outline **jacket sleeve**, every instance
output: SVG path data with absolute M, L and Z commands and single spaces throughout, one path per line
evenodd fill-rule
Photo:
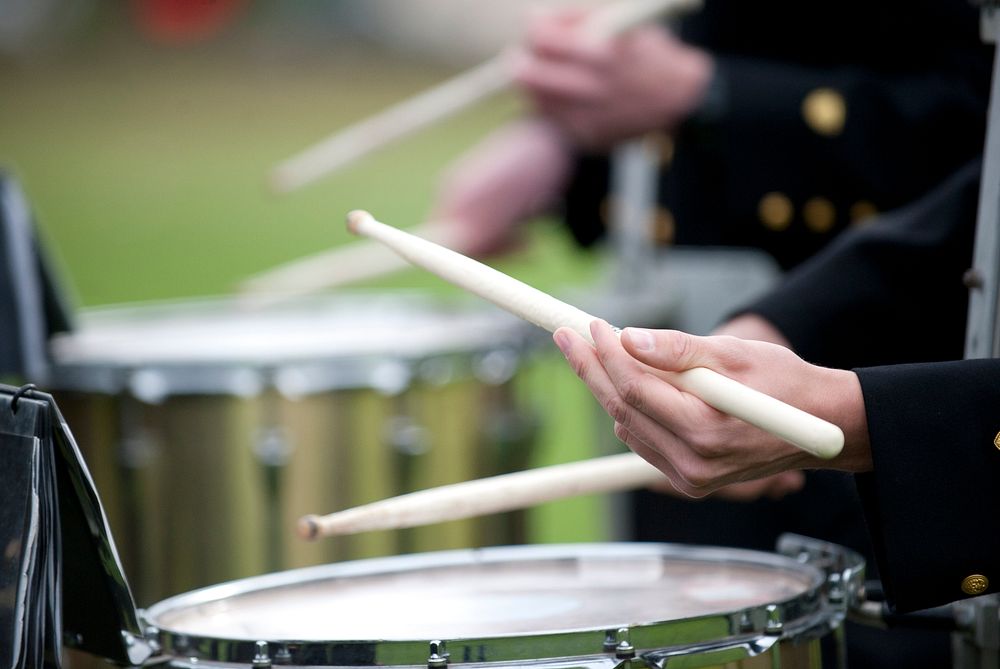
M 898 611 L 910 611 L 940 605 L 967 597 L 1000 591 L 1000 524 L 997 519 L 1000 508 L 1000 359 L 917 364 L 857 369 L 865 401 L 874 467 L 873 472 L 856 477 L 887 597 Z

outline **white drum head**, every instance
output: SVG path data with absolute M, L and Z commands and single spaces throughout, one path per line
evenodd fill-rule
M 180 642 L 183 647 L 233 648 L 261 640 L 314 656 L 319 648 L 325 657 L 341 648 L 366 648 L 373 653 L 399 642 L 459 639 L 469 647 L 482 648 L 483 657 L 496 660 L 513 646 L 503 640 L 517 639 L 518 652 L 542 658 L 548 638 L 565 641 L 578 634 L 583 644 L 621 627 L 646 628 L 652 636 L 682 639 L 687 635 L 716 634 L 742 624 L 764 628 L 767 607 L 783 607 L 796 612 L 817 609 L 816 592 L 824 580 L 817 569 L 780 556 L 746 551 L 647 544 L 603 544 L 562 546 L 533 546 L 462 551 L 362 561 L 289 572 L 231 583 L 174 598 L 150 608 L 146 617 L 159 631 L 165 648 Z M 722 622 L 688 625 L 693 620 Z

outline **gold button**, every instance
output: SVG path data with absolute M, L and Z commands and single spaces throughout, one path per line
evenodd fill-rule
M 999 449 L 1000 449 L 1000 432 L 998 432 L 993 441 L 994 445 Z
M 828 232 L 833 228 L 836 218 L 836 214 L 834 206 L 828 199 L 820 197 L 815 197 L 808 200 L 803 207 L 803 217 L 808 228 L 812 231 L 818 233 L 824 233 Z
M 657 156 L 660 167 L 668 167 L 671 163 L 673 159 L 675 146 L 673 138 L 663 132 L 656 132 L 648 135 L 645 140 L 649 149 Z
M 652 229 L 653 240 L 656 244 L 665 246 L 674 243 L 676 228 L 675 219 L 672 213 L 667 209 L 659 207 L 656 210 Z
M 788 197 L 781 193 L 772 192 L 764 195 L 758 205 L 758 216 L 763 225 L 772 231 L 782 231 L 788 228 L 793 218 L 793 206 Z
M 808 126 L 818 134 L 829 137 L 838 136 L 843 130 L 846 119 L 846 103 L 842 95 L 834 89 L 825 87 L 813 90 L 804 98 L 801 111 Z
M 969 595 L 979 595 L 986 591 L 989 587 L 989 580 L 986 576 L 979 574 L 972 574 L 963 579 L 961 586 L 962 591 Z
M 863 225 L 870 222 L 870 219 L 874 217 L 878 214 L 878 209 L 873 203 L 867 200 L 861 200 L 852 205 L 849 210 L 849 217 L 853 225 Z

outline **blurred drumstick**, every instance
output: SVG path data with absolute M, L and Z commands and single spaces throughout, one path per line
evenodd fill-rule
M 570 327 L 593 344 L 589 327 L 595 317 L 475 260 L 377 221 L 366 211 L 351 211 L 347 217 L 348 228 L 353 232 L 382 242 L 408 260 L 526 320 L 552 332 L 561 327 Z M 672 385 L 699 398 L 721 412 L 737 417 L 818 457 L 831 458 L 837 455 L 843 447 L 844 435 L 837 426 L 744 385 L 707 368 L 695 368 L 677 373 L 661 373 Z
M 319 291 L 388 275 L 411 266 L 407 261 L 381 244 L 370 240 L 362 240 L 343 245 L 288 262 L 254 275 L 241 282 L 238 289 L 241 294 L 241 303 L 250 308 L 262 308 L 278 302 L 315 293 Z M 454 246 L 445 225 L 428 223 L 412 228 L 411 233 L 445 246 Z
M 379 530 L 405 528 L 526 508 L 545 502 L 580 495 L 630 490 L 645 487 L 664 480 L 663 473 L 632 452 L 582 461 L 539 468 L 433 488 L 386 499 L 323 516 L 309 515 L 300 519 L 297 528 L 299 535 L 306 539 Z
M 279 164 L 270 175 L 271 186 L 278 192 L 286 193 L 302 187 L 352 162 L 424 127 L 447 118 L 504 89 L 512 83 L 511 61 L 517 52 L 509 49 L 491 59 L 434 87 L 396 104 L 368 118 L 344 128 Z M 620 0 L 594 11 L 582 28 L 594 39 L 609 39 L 631 28 L 664 15 L 674 15 L 695 10 L 702 0 Z

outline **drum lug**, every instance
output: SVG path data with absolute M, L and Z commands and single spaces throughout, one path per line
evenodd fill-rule
M 268 467 L 278 468 L 286 466 L 294 453 L 295 448 L 284 427 L 276 425 L 262 428 L 258 432 L 253 444 L 253 451 L 259 462 Z
M 865 563 L 863 558 L 855 552 L 837 545 L 793 534 L 784 534 L 778 539 L 777 552 L 797 560 L 805 564 L 810 564 L 822 570 L 827 577 L 824 592 L 828 602 L 838 608 L 845 608 L 849 610 L 859 607 L 864 598 Z
M 845 604 L 847 597 L 843 583 L 843 574 L 836 572 L 828 574 L 827 585 L 827 598 L 830 603 L 839 606 Z
M 604 652 L 614 652 L 617 659 L 625 660 L 634 658 L 636 653 L 635 648 L 630 641 L 630 633 L 628 628 L 620 628 L 613 632 L 609 630 L 606 634 L 604 645 Z
M 429 645 L 429 656 L 427 662 L 428 669 L 433 669 L 447 666 L 449 662 L 450 658 L 449 654 L 446 650 L 446 642 L 439 640 L 432 640 Z
M 140 610 L 139 612 L 140 620 L 144 626 L 144 640 L 151 650 L 153 655 L 156 655 L 160 653 L 161 647 L 159 640 L 159 630 L 154 626 L 146 623 L 144 617 L 144 611 Z
M 292 665 L 292 659 L 291 654 L 287 645 L 282 644 L 274 655 L 273 660 L 273 665 Z
M 270 669 L 272 662 L 269 653 L 269 644 L 265 641 L 257 641 L 255 646 L 256 648 L 256 653 L 252 661 L 251 666 L 255 669 Z
M 767 616 L 765 628 L 765 633 L 771 635 L 779 635 L 783 632 L 784 624 L 783 615 L 781 610 L 776 604 L 770 604 L 765 609 Z
M 397 415 L 390 418 L 385 429 L 385 440 L 394 451 L 407 456 L 418 456 L 427 453 L 431 446 L 427 429 L 411 417 L 402 415 Z
M 275 665 L 287 665 L 291 664 L 291 655 L 286 645 L 280 645 L 272 658 L 270 650 L 270 644 L 265 641 L 257 641 L 255 644 L 255 655 L 251 663 L 252 669 L 268 669 Z

